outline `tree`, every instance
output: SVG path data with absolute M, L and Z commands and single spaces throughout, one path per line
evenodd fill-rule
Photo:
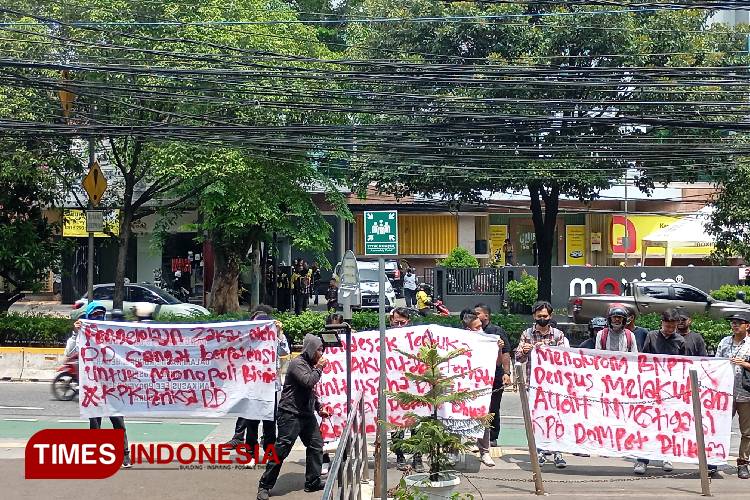
M 459 16 L 455 22 L 407 22 L 349 26 L 353 57 L 386 58 L 399 71 L 397 85 L 377 79 L 379 96 L 391 95 L 388 112 L 360 113 L 357 118 L 363 126 L 357 137 L 364 145 L 357 148 L 362 167 L 352 179 L 361 192 L 374 182 L 381 191 L 401 195 L 424 193 L 465 202 L 482 200 L 482 191 L 523 193 L 529 196 L 539 258 L 538 299 L 550 300 L 552 252 L 561 197 L 567 197 L 586 202 L 597 198 L 600 191 L 623 179 L 628 169 L 637 171 L 636 186 L 648 191 L 656 182 L 695 179 L 701 170 L 689 168 L 695 160 L 713 165 L 738 151 L 721 151 L 719 132 L 737 122 L 729 86 L 709 86 L 714 67 L 737 64 L 744 39 L 726 27 L 706 28 L 707 11 L 672 10 L 636 12 L 608 7 L 539 5 L 491 5 L 476 3 L 446 3 L 430 1 L 372 0 L 365 2 L 366 17 L 425 18 Z M 377 149 L 365 127 L 386 122 L 402 134 Z M 694 110 L 705 100 L 715 107 L 709 117 L 698 116 Z M 707 81 L 703 86 L 690 81 L 692 73 Z M 702 154 L 691 154 L 682 148 L 704 149 Z M 707 67 L 705 74 L 693 69 Z
M 719 192 L 714 198 L 712 205 L 714 209 L 711 213 L 707 228 L 709 233 L 715 237 L 715 249 L 714 256 L 719 260 L 724 262 L 733 257 L 740 257 L 746 261 L 750 261 L 750 200 L 747 190 L 750 185 L 750 164 L 743 159 L 733 164 L 731 169 L 727 170 L 717 184 Z

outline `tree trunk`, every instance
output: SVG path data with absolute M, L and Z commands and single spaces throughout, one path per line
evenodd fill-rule
M 131 210 L 124 207 L 122 213 L 122 218 L 120 226 L 120 233 L 118 239 L 118 249 L 116 267 L 113 303 L 113 309 L 122 309 L 124 300 L 125 290 L 124 286 L 126 270 L 127 257 L 131 232 L 131 225 L 132 217 Z
M 4 314 L 8 312 L 9 308 L 16 302 L 24 297 L 24 294 L 19 292 L 0 292 L 0 314 Z
M 212 290 L 211 297 L 211 309 L 217 314 L 234 313 L 240 311 L 238 292 L 238 283 L 240 272 L 240 267 L 241 257 L 227 247 L 221 245 L 215 244 L 214 249 L 214 260 L 215 264 Z
M 530 182 L 528 186 L 530 191 L 532 218 L 534 225 L 538 256 L 538 289 L 537 300 L 551 301 L 551 278 L 552 256 L 555 236 L 556 222 L 559 209 L 559 187 L 555 184 L 547 188 L 541 183 Z M 544 201 L 544 207 L 541 206 Z
M 256 241 L 253 245 L 251 269 L 252 279 L 251 279 L 250 302 L 250 308 L 251 310 L 258 306 L 260 302 L 260 285 L 261 281 L 260 264 L 261 255 L 259 245 L 260 247 L 260 242 Z

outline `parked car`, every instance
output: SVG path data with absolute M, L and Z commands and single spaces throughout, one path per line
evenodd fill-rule
M 399 261 L 395 259 L 385 259 L 385 269 L 386 275 L 390 280 L 397 297 L 403 297 L 403 278 L 404 270 L 402 269 Z M 358 259 L 358 262 L 369 263 L 374 263 L 377 270 L 378 261 L 369 259 Z
M 358 260 L 357 263 L 361 301 L 361 309 L 377 309 L 379 306 L 379 287 L 378 270 L 379 266 L 378 262 L 366 261 L 362 261 Z M 388 311 L 395 306 L 396 298 L 396 294 L 390 279 L 386 272 L 385 281 L 385 294 L 386 300 L 385 306 Z M 334 273 L 334 278 L 338 281 L 340 273 L 341 262 L 335 266 Z
M 570 297 L 568 307 L 568 315 L 576 324 L 587 324 L 593 317 L 604 316 L 612 303 L 622 303 L 636 310 L 638 314 L 659 313 L 670 308 L 681 307 L 691 314 L 707 314 L 716 319 L 722 319 L 738 311 L 750 311 L 750 306 L 740 301 L 730 302 L 717 300 L 699 289 L 688 284 L 657 281 L 635 281 L 625 286 L 625 295 L 605 294 L 593 294 Z
M 125 288 L 125 295 L 123 305 L 123 310 L 126 314 L 132 311 L 136 304 L 145 302 L 160 306 L 160 312 L 180 316 L 207 315 L 211 313 L 205 308 L 199 305 L 182 302 L 162 289 L 150 283 L 126 283 Z M 100 284 L 94 286 L 94 300 L 102 302 L 109 312 L 113 307 L 114 283 Z M 87 297 L 84 296 L 73 304 L 72 318 L 77 319 L 82 315 L 88 302 Z

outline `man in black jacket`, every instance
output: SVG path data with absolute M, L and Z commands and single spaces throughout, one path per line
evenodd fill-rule
M 306 469 L 304 491 L 311 492 L 322 490 L 323 484 L 320 479 L 322 464 L 322 456 L 323 442 L 315 415 L 316 410 L 322 418 L 328 417 L 329 413 L 321 408 L 314 389 L 321 377 L 323 368 L 329 363 L 323 356 L 323 345 L 321 339 L 308 333 L 303 340 L 303 351 L 299 356 L 290 362 L 278 406 L 277 422 L 278 428 L 278 438 L 276 442 L 276 452 L 279 459 L 278 463 L 269 462 L 259 484 L 257 500 L 268 500 L 270 492 L 277 480 L 283 462 L 289 454 L 298 436 L 306 447 Z

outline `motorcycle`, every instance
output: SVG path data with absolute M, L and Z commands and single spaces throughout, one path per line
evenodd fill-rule
M 75 351 L 66 358 L 61 366 L 57 368 L 57 374 L 52 383 L 52 393 L 55 398 L 61 401 L 70 401 L 75 398 L 79 391 L 78 351 Z
M 436 299 L 432 302 L 431 306 L 434 308 L 436 313 L 441 316 L 449 316 L 450 312 L 443 302 L 440 297 L 436 297 Z

